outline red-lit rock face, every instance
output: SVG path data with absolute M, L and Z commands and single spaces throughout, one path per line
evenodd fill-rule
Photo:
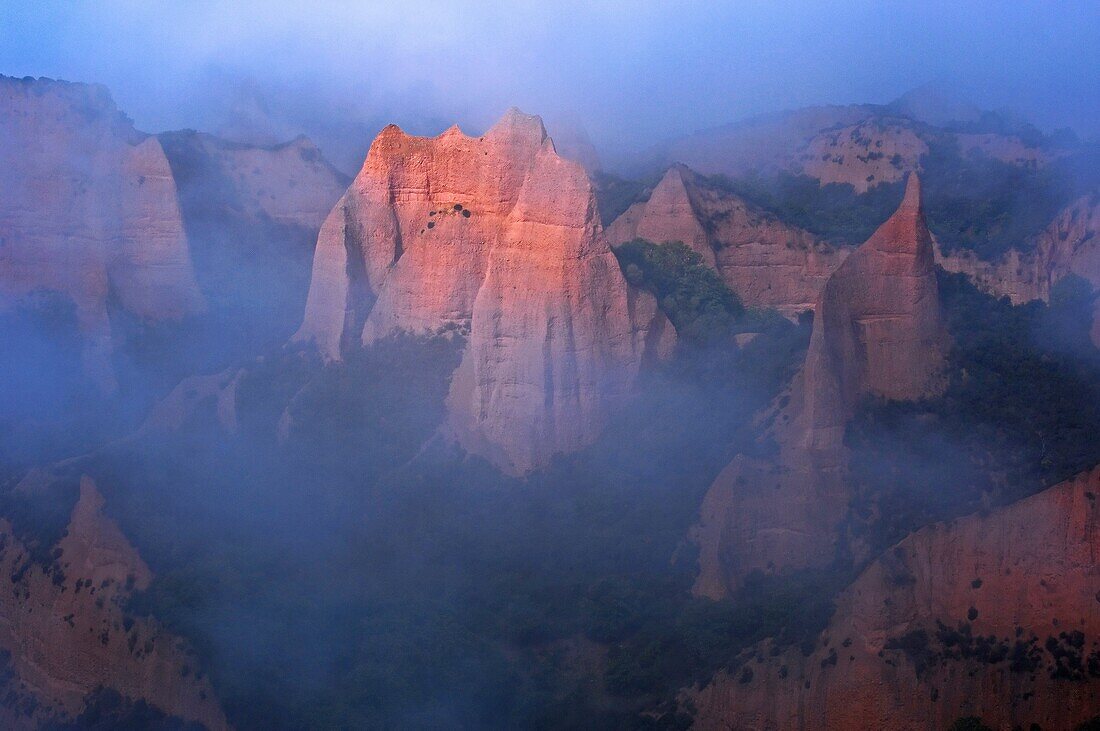
M 508 472 L 521 473 L 547 462 L 554 453 L 573 450 L 596 438 L 611 408 L 629 394 L 640 365 L 672 331 L 650 296 L 629 290 L 601 230 L 592 189 L 583 168 L 558 156 L 539 119 L 512 110 L 482 137 L 469 137 L 454 127 L 435 139 L 412 137 L 391 125 L 374 141 L 361 172 L 321 228 L 305 319 L 295 339 L 314 342 L 325 357 L 335 360 L 343 351 L 398 331 L 430 333 L 459 332 L 468 340 L 448 398 L 448 432 L 468 450 L 486 457 Z
M 106 392 L 116 388 L 110 361 L 111 335 L 106 306 L 110 298 L 126 311 L 143 320 L 177 319 L 201 310 L 204 304 L 195 282 L 170 167 L 158 140 L 138 134 L 102 88 L 44 80 L 30 81 L 0 78 L 0 225 L 0 310 L 15 307 L 23 297 L 37 290 L 53 291 L 72 299 L 85 341 L 84 368 Z
M 81 478 L 80 493 L 54 564 L 47 568 L 33 561 L 6 521 L 0 521 L 0 567 L 12 580 L 0 595 L 0 648 L 9 653 L 14 679 L 7 683 L 15 696 L 6 701 L 0 719 L 14 727 L 35 728 L 39 722 L 75 718 L 83 709 L 86 696 L 101 687 L 118 691 L 129 700 L 142 700 L 167 714 L 202 723 L 211 729 L 226 728 L 226 721 L 208 680 L 182 642 L 150 619 L 129 617 L 124 608 L 130 593 L 147 588 L 153 577 L 148 567 L 112 521 L 102 513 L 104 501 L 90 477 Z
M 933 392 L 942 363 L 945 334 L 941 318 L 932 242 L 921 207 L 919 180 L 915 173 L 910 175 L 903 201 L 895 213 L 835 271 L 826 284 L 815 309 L 815 321 L 804 372 L 806 417 L 810 440 L 819 447 L 825 442 L 839 443 L 846 422 L 861 395 L 872 395 L 898 400 L 912 400 Z
M 1100 471 L 1096 469 L 989 515 L 976 515 L 920 529 L 874 562 L 838 599 L 836 612 L 813 653 L 806 658 L 797 647 L 774 654 L 766 643 L 746 654 L 751 680 L 744 673 L 722 674 L 692 698 L 699 710 L 695 725 L 702 729 L 774 730 L 815 729 L 941 729 L 963 716 L 980 716 L 990 728 L 1072 729 L 1095 714 L 1100 678 L 1087 668 L 1100 660 Z M 993 650 L 981 656 L 977 638 Z M 950 635 L 964 625 L 962 637 Z

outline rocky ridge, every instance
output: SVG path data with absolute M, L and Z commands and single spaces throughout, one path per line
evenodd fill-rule
M 191 650 L 151 619 L 130 616 L 125 604 L 132 593 L 147 589 L 153 577 L 149 569 L 112 520 L 103 514 L 104 499 L 89 476 L 80 477 L 79 496 L 63 536 L 44 565 L 35 559 L 6 520 L 0 522 L 0 559 L 5 575 L 11 577 L 10 588 L 0 594 L 0 646 L 7 655 L 12 678 L 7 681 L 9 690 L 3 704 L 7 722 L 16 728 L 35 728 L 45 721 L 71 720 L 79 715 L 91 696 L 104 688 L 118 691 L 126 699 L 144 702 L 170 716 L 198 722 L 210 729 L 228 728 L 208 679 L 204 678 Z M 39 490 L 54 478 L 35 470 L 15 490 Z
M 773 647 L 769 640 L 745 653 L 741 669 L 720 675 L 700 691 L 689 694 L 698 711 L 694 726 L 701 729 L 767 730 L 880 728 L 888 731 L 948 727 L 959 717 L 978 716 L 991 728 L 1071 729 L 1095 715 L 1100 673 L 1100 469 L 1095 469 L 988 515 L 974 515 L 920 529 L 874 561 L 838 599 L 836 613 L 808 656 L 796 648 Z
M 574 450 L 594 440 L 615 404 L 628 397 L 643 361 L 656 356 L 673 332 L 651 296 L 628 287 L 603 233 L 591 185 L 582 167 L 559 157 L 539 118 L 512 110 L 481 137 L 470 137 L 454 127 L 435 138 L 412 137 L 391 124 L 376 137 L 360 173 L 321 227 L 304 321 L 294 340 L 312 342 L 328 360 L 393 333 L 452 334 L 466 339 L 465 352 L 450 386 L 446 432 L 470 452 L 484 456 L 508 472 L 519 474 L 546 463 L 554 453 Z
M 958 252 L 947 255 L 937 249 L 937 261 L 946 271 L 966 274 L 978 288 L 999 297 L 1008 297 L 1013 304 L 1021 304 L 1033 300 L 1049 300 L 1053 287 L 1066 276 L 1074 275 L 1086 280 L 1095 290 L 1100 290 L 1100 193 L 1095 192 L 1079 198 L 1062 210 L 1036 240 L 1033 251 L 1023 252 L 1013 249 L 996 261 L 990 262 L 981 259 L 968 252 Z M 1092 339 L 1100 348 L 1100 303 L 1098 303 L 1093 322 Z
M 158 139 L 137 132 L 101 87 L 41 79 L 0 78 L 0 176 L 6 194 L 0 200 L 0 309 L 11 309 L 37 290 L 59 293 L 73 303 L 84 343 L 83 367 L 104 393 L 116 390 L 117 384 L 111 361 L 112 335 L 108 306 L 116 306 L 141 321 L 177 320 L 204 310 L 204 299 L 195 281 L 171 169 Z

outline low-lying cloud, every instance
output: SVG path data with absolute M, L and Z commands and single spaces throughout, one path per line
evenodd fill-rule
M 511 104 L 552 118 L 570 116 L 581 120 L 599 148 L 615 153 L 644 147 L 667 137 L 730 122 L 747 115 L 808 104 L 889 101 L 910 88 L 936 80 L 985 108 L 1013 108 L 1046 128 L 1070 125 L 1086 138 L 1098 135 L 1100 114 L 1100 5 L 1089 1 L 1059 4 L 1056 13 L 1045 3 L 851 2 L 776 3 L 542 2 L 328 2 L 322 4 L 250 0 L 148 3 L 122 0 L 76 5 L 58 0 L 10 0 L 0 11 L 0 72 L 106 83 L 140 128 L 152 131 L 185 127 L 241 132 L 241 117 L 266 106 L 272 120 L 265 134 L 311 133 L 365 149 L 376 128 L 391 120 L 418 132 L 434 132 L 455 121 L 477 132 Z

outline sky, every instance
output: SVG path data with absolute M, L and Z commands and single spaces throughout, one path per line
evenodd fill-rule
M 467 131 L 481 131 L 508 107 L 581 123 L 600 150 L 640 149 L 664 139 L 766 112 L 819 103 L 886 102 L 919 85 L 934 82 L 985 108 L 1010 108 L 1046 129 L 1070 125 L 1087 138 L 1100 138 L 1100 2 L 959 1 L 791 2 L 512 1 L 294 2 L 272 0 L 160 2 L 127 0 L 0 0 L 0 73 L 104 83 L 141 130 L 152 131 L 188 127 L 226 132 L 260 106 L 282 120 L 270 134 L 294 134 L 310 122 L 329 126 L 320 136 L 370 138 L 384 123 L 395 122 L 415 132 L 434 133 L 457 121 Z

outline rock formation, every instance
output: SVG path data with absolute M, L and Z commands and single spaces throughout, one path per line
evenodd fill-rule
M 209 321 L 222 336 L 210 338 L 203 344 L 206 362 L 222 366 L 284 343 L 299 323 L 308 290 L 311 258 L 319 227 L 347 186 L 347 178 L 332 167 L 309 140 L 302 136 L 283 144 L 262 146 L 234 143 L 191 130 L 159 134 L 177 181 L 182 212 L 196 275 L 209 306 Z
M 1098 468 L 988 515 L 975 515 L 922 528 L 877 559 L 838 599 L 836 612 L 809 657 L 796 648 L 773 648 L 770 641 L 746 653 L 744 669 L 718 675 L 704 690 L 690 695 L 698 710 L 696 728 L 782 731 L 800 729 L 945 729 L 960 717 L 979 716 L 990 728 L 1072 729 L 1097 713 L 1100 678 L 1100 472 Z
M 805 418 L 813 448 L 822 448 L 825 442 L 840 443 L 844 426 L 861 396 L 870 395 L 897 400 L 914 400 L 935 391 L 944 353 L 945 333 L 940 310 L 932 240 L 924 220 L 919 179 L 914 172 L 909 177 L 903 199 L 897 211 L 835 271 L 826 283 L 815 310 L 815 321 L 804 370 Z
M 228 727 L 208 680 L 202 674 L 190 649 L 151 619 L 129 616 L 125 601 L 135 591 L 147 589 L 153 577 L 149 569 L 116 526 L 103 512 L 104 501 L 90 477 L 80 478 L 79 495 L 66 530 L 45 564 L 33 558 L 9 522 L 0 519 L 0 564 L 11 581 L 0 595 L 0 645 L 8 660 L 7 690 L 0 713 L 10 728 L 36 728 L 46 722 L 70 721 L 81 713 L 89 697 L 102 689 L 114 690 L 130 701 L 143 701 L 167 715 L 204 724 L 209 730 Z M 34 490 L 36 479 L 50 479 L 33 472 L 16 490 Z
M 613 247 L 636 238 L 642 238 L 658 243 L 680 241 L 700 255 L 704 263 L 716 268 L 715 250 L 688 191 L 686 179 L 692 179 L 691 171 L 684 166 L 676 165 L 668 170 L 646 200 L 634 204 L 624 212 L 608 226 L 607 235 Z
M 1055 284 L 1067 275 L 1076 275 L 1091 283 L 1094 289 L 1100 290 L 1100 193 L 1095 192 L 1077 199 L 1058 214 L 1052 222 L 1036 239 L 1034 249 L 1026 253 L 1013 249 L 995 262 L 985 261 L 964 250 L 947 255 L 937 250 L 937 262 L 947 271 L 965 273 L 978 288 L 996 296 L 1007 296 L 1015 305 L 1037 299 L 1048 300 Z M 1093 340 L 1100 348 L 1100 302 L 1093 323 Z
M 682 165 L 675 165 L 669 169 L 646 201 L 635 203 L 608 227 L 608 237 L 614 246 L 638 237 L 656 242 L 681 241 L 700 254 L 705 262 L 717 269 L 726 283 L 749 307 L 774 307 L 790 317 L 812 308 L 823 283 L 848 253 L 848 249 L 833 247 L 804 230 L 785 224 L 776 217 L 749 204 L 737 195 L 714 184 Z
M 940 312 L 932 245 L 921 210 L 919 179 L 911 174 L 899 209 L 831 275 L 816 304 L 814 324 L 805 364 L 789 390 L 766 416 L 764 439 L 775 440 L 779 453 L 764 459 L 739 455 L 720 474 L 706 495 L 692 536 L 700 549 L 700 573 L 693 592 L 718 599 L 739 585 L 751 571 L 775 572 L 827 564 L 835 557 L 836 525 L 844 515 L 849 495 L 845 479 L 847 459 L 843 443 L 844 430 L 861 396 L 871 395 L 900 400 L 916 399 L 936 391 L 945 342 Z
M 111 328 L 108 316 L 108 301 L 142 321 L 174 320 L 201 311 L 204 303 L 193 274 L 171 170 L 158 140 L 137 133 L 103 88 L 48 80 L 0 78 L 0 180 L 5 194 L 0 199 L 0 310 L 11 309 L 30 293 L 43 290 L 58 293 L 73 301 L 84 341 L 83 366 L 104 392 L 117 386 L 111 364 Z
M 486 457 L 508 472 L 522 473 L 547 462 L 554 453 L 573 450 L 595 439 L 613 406 L 628 396 L 642 363 L 672 331 L 650 295 L 629 289 L 602 232 L 592 188 L 581 166 L 558 157 L 540 119 L 511 110 L 482 137 L 469 137 L 455 127 L 432 139 L 413 137 L 390 125 L 374 141 L 361 171 L 321 228 L 304 320 L 294 339 L 314 342 L 324 358 L 338 359 L 346 350 L 399 331 L 422 333 L 460 332 L 468 341 L 448 397 L 448 432 L 469 451 Z
M 212 135 L 190 131 L 164 133 L 158 136 L 165 148 L 181 187 L 192 184 L 203 189 L 195 193 L 217 198 L 215 203 L 238 209 L 253 220 L 265 216 L 277 223 L 316 231 L 346 188 L 348 179 L 328 163 L 313 142 L 301 135 L 286 143 L 260 146 L 226 141 Z
M 914 130 L 908 120 L 885 117 L 875 117 L 852 125 L 820 132 L 808 140 L 795 159 L 796 171 L 818 179 L 822 184 L 837 183 L 852 185 L 856 193 L 863 193 L 880 183 L 895 182 L 903 179 L 907 171 L 919 169 L 921 157 L 928 152 L 928 146 Z

